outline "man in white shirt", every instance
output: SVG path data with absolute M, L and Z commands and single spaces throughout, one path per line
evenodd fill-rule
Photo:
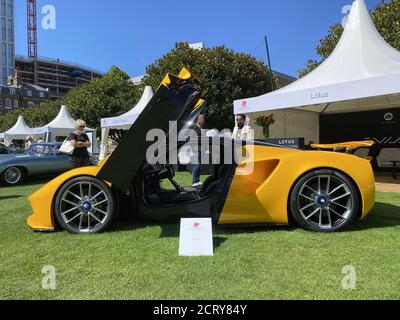
M 251 128 L 250 126 L 245 125 L 247 117 L 243 114 L 240 114 L 236 115 L 236 126 L 233 131 L 232 137 L 233 139 L 248 140 L 254 140 L 254 132 Z

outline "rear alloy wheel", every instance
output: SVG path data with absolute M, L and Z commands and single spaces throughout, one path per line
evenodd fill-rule
M 24 178 L 24 174 L 23 169 L 16 167 L 11 167 L 9 168 L 8 168 L 4 171 L 2 179 L 5 184 L 9 186 L 17 185 L 21 183 L 22 182 Z
M 298 224 L 308 230 L 320 232 L 331 232 L 341 230 L 355 219 L 359 205 L 358 195 L 355 187 L 352 181 L 340 172 L 333 170 L 316 170 L 306 175 L 297 182 L 291 194 L 290 201 L 290 207 L 293 217 Z
M 115 202 L 114 197 L 109 187 L 103 181 L 89 177 L 80 177 L 70 181 L 63 186 L 58 193 L 56 198 L 54 211 L 57 220 L 62 228 L 68 232 L 80 234 L 97 233 L 105 231 L 109 226 L 115 215 Z

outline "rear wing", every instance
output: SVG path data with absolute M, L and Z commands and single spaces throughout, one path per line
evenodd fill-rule
M 368 141 L 359 141 L 347 142 L 332 144 L 312 144 L 311 147 L 315 149 L 322 150 L 332 150 L 337 151 L 345 149 L 347 151 L 351 151 L 356 150 L 360 148 L 368 148 L 372 147 L 375 143 L 375 142 L 371 140 L 366 140 Z
M 347 142 L 332 144 L 312 144 L 311 147 L 315 149 L 322 150 L 331 150 L 334 152 L 339 152 L 344 151 L 347 153 L 354 153 L 357 149 L 364 148 L 371 148 L 374 144 L 375 146 L 375 142 L 371 140 L 367 140 L 365 141 L 357 141 Z M 372 161 L 373 157 L 367 157 L 366 160 Z

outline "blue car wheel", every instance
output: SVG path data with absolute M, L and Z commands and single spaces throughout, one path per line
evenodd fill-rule
M 18 185 L 19 184 L 23 181 L 24 177 L 24 172 L 22 168 L 16 167 L 9 167 L 4 171 L 2 175 L 2 179 L 1 179 L 4 184 L 8 186 Z

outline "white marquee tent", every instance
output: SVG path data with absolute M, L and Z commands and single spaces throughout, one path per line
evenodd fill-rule
M 61 106 L 61 107 L 59 112 L 55 119 L 46 125 L 42 127 L 33 129 L 37 134 L 43 133 L 47 135 L 46 141 L 50 142 L 56 138 L 54 137 L 61 136 L 68 136 L 75 128 L 75 119 L 73 119 L 65 105 Z M 86 131 L 91 132 L 96 131 L 93 129 L 86 128 Z
M 42 127 L 38 128 L 33 128 L 35 135 L 41 135 L 45 137 L 45 142 L 54 142 L 57 136 L 68 136 L 71 132 L 75 130 L 75 119 L 73 119 L 65 105 L 62 105 L 58 114 L 53 121 Z M 91 138 L 92 143 L 92 147 L 89 149 L 92 153 L 97 151 L 95 142 L 96 140 L 95 129 L 86 128 L 85 131 L 89 134 L 89 138 Z
M 136 120 L 145 108 L 153 96 L 154 92 L 150 86 L 146 86 L 143 94 L 136 106 L 126 113 L 122 115 L 116 117 L 108 118 L 101 119 L 102 137 L 101 141 L 100 160 L 104 159 L 107 151 L 107 142 L 109 134 L 110 129 L 129 130 L 132 125 Z
M 11 129 L 6 132 L 2 134 L 4 141 L 7 146 L 11 144 L 13 139 L 21 139 L 25 140 L 27 137 L 35 135 L 33 130 L 27 125 L 23 116 L 19 116 L 19 117 L 16 123 Z
M 307 135 L 315 141 L 319 140 L 318 132 L 310 134 L 308 126 L 314 126 L 319 127 L 319 113 L 335 113 L 371 110 L 382 108 L 389 108 L 400 106 L 400 52 L 388 45 L 378 32 L 373 23 L 366 6 L 364 0 L 356 0 L 353 4 L 342 36 L 334 52 L 317 68 L 306 76 L 283 88 L 259 97 L 235 101 L 234 106 L 235 114 L 245 113 L 246 114 L 284 109 L 291 109 L 291 113 L 286 113 L 282 120 L 286 122 L 284 127 L 295 126 L 294 131 Z M 304 124 L 292 122 L 299 117 L 300 113 L 307 118 Z

